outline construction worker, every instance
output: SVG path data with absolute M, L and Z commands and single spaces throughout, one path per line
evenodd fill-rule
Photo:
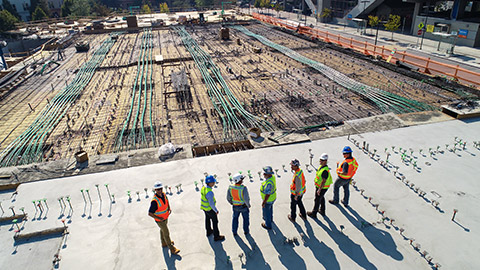
M 273 214 L 273 205 L 276 199 L 276 182 L 272 167 L 266 165 L 263 169 L 265 181 L 261 185 L 260 191 L 262 199 L 262 208 L 263 218 L 265 222 L 261 224 L 263 228 L 269 230 L 272 228 Z
M 333 181 L 331 176 L 329 167 L 327 166 L 328 156 L 325 152 L 320 157 L 320 168 L 316 171 L 315 184 L 316 187 L 314 205 L 312 212 L 307 212 L 307 215 L 315 219 L 318 211 L 323 216 L 325 216 L 325 200 L 324 196 Z M 320 206 L 320 211 L 318 210 Z
M 168 247 L 170 250 L 172 255 L 178 254 L 181 251 L 174 246 L 174 242 L 170 240 L 169 230 L 167 224 L 169 215 L 171 214 L 171 210 L 168 199 L 166 195 L 163 191 L 163 184 L 158 181 L 154 183 L 154 187 L 155 193 L 151 202 L 148 215 L 152 217 L 160 228 L 161 236 L 162 247 Z
M 201 208 L 205 214 L 205 226 L 207 233 L 207 237 L 213 233 L 214 237 L 214 241 L 221 241 L 225 239 L 225 237 L 219 233 L 218 226 L 218 218 L 217 216 L 219 212 L 216 206 L 216 200 L 213 193 L 212 188 L 216 184 L 216 179 L 211 175 L 207 175 L 205 181 L 205 186 L 202 187 L 201 192 Z M 213 230 L 211 229 L 213 225 Z
M 352 150 L 349 146 L 345 146 L 343 149 L 344 162 L 343 160 L 340 164 L 337 161 L 337 170 L 336 170 L 338 177 L 334 184 L 334 195 L 333 200 L 329 200 L 329 203 L 334 204 L 339 204 L 339 190 L 342 185 L 344 189 L 344 198 L 341 203 L 346 207 L 348 207 L 349 199 L 349 185 L 352 178 L 355 174 L 358 168 L 358 164 L 356 160 L 352 155 Z
M 241 174 L 237 174 L 233 176 L 233 180 L 235 184 L 230 186 L 227 193 L 227 200 L 232 206 L 233 213 L 232 226 L 232 231 L 234 236 L 238 235 L 237 234 L 239 216 L 242 214 L 243 218 L 243 226 L 244 234 L 247 235 L 249 234 L 249 214 L 250 202 L 249 195 L 247 187 L 243 185 L 243 179 L 246 177 Z
M 291 212 L 288 216 L 288 219 L 293 222 L 295 222 L 296 214 L 296 206 L 298 205 L 300 212 L 299 216 L 303 219 L 306 219 L 306 211 L 302 201 L 302 197 L 306 190 L 305 179 L 303 172 L 300 168 L 300 163 L 297 159 L 293 159 L 290 164 L 292 170 L 294 173 L 292 183 L 290 186 L 291 198 Z

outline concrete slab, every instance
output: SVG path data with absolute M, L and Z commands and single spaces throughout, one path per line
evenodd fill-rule
M 239 269 L 243 268 L 266 269 L 292 268 L 299 269 L 431 269 L 434 265 L 427 262 L 427 258 L 447 269 L 474 269 L 480 262 L 474 248 L 480 239 L 480 233 L 474 229 L 479 226 L 480 214 L 476 209 L 480 185 L 474 176 L 480 172 L 478 168 L 480 151 L 472 145 L 480 131 L 480 119 L 466 121 L 455 120 L 350 136 L 350 141 L 346 136 L 297 144 L 272 147 L 198 158 L 193 158 L 93 174 L 20 184 L 15 202 L 1 196 L 3 208 L 24 206 L 31 219 L 25 223 L 25 230 L 36 230 L 61 226 L 69 207 L 63 209 L 57 201 L 57 197 L 70 195 L 74 213 L 67 220 L 70 232 L 66 248 L 61 249 L 59 268 L 76 269 L 88 267 L 92 269 L 128 268 L 143 269 Z M 327 218 L 300 220 L 294 225 L 287 218 L 290 203 L 289 190 L 292 173 L 281 168 L 294 158 L 299 159 L 307 179 L 307 191 L 303 200 L 308 211 L 313 207 L 314 173 L 311 166 L 307 169 L 305 165 L 310 162 L 309 148 L 314 155 L 313 165 L 318 166 L 319 155 L 324 151 L 330 155 L 329 166 L 334 167 L 336 162 L 342 160 L 341 149 L 346 145 L 352 146 L 360 166 L 351 190 L 350 207 L 327 205 Z M 252 196 L 251 221 L 251 237 L 244 236 L 234 237 L 231 232 L 231 206 L 224 200 L 229 183 L 228 173 L 249 172 L 253 177 L 245 182 Z M 159 229 L 147 213 L 152 194 L 149 190 L 156 179 L 171 187 L 182 183 L 182 191 L 173 190 L 169 196 L 173 212 L 169 220 L 169 226 L 172 239 L 181 251 L 181 256 L 170 256 L 168 249 L 162 249 L 159 239 Z M 203 178 L 205 172 L 218 175 L 219 184 L 214 190 L 219 210 L 220 231 L 227 236 L 225 242 L 219 243 L 205 237 L 204 216 L 199 207 L 199 191 L 195 189 L 194 182 Z M 278 169 L 277 182 L 278 197 L 274 207 L 274 229 L 266 232 L 261 226 L 261 199 L 258 191 L 261 183 L 257 173 L 266 164 Z M 50 208 L 46 219 L 37 219 L 31 200 L 47 198 Z M 6 244 L 0 251 L 0 258 L 10 259 L 15 248 L 10 241 L 1 241 Z M 35 260 L 16 260 L 22 269 L 35 265 Z M 366 142 L 373 154 L 368 155 L 354 145 L 354 140 L 361 146 Z M 0 235 L 1 239 L 11 239 L 13 232 L 2 229 Z M 88 189 L 93 203 L 82 197 L 81 189 Z M 386 152 L 390 152 L 389 163 L 384 167 L 379 164 L 386 159 Z M 453 223 L 451 220 L 454 208 L 459 210 Z M 5 260 L 0 262 L 0 268 L 10 267 Z M 115 204 L 110 203 L 109 194 L 115 194 Z M 334 190 L 328 190 L 326 198 L 331 199 Z M 460 139 L 467 142 L 465 150 L 459 143 Z M 23 258 L 24 251 L 19 249 L 16 256 Z M 407 149 L 406 154 L 401 161 L 403 149 Z M 293 240 L 291 244 L 285 243 L 285 239 Z M 427 192 L 424 196 L 419 196 L 420 191 Z M 38 254 L 42 259 L 49 254 Z M 396 174 L 394 166 L 400 167 Z M 126 191 L 132 195 L 130 201 Z

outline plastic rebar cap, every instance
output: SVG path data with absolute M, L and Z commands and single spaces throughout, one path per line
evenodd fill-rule
M 163 183 L 159 181 L 155 182 L 153 187 L 154 189 L 158 189 L 163 188 Z
M 348 146 L 346 146 L 344 147 L 342 152 L 345 154 L 350 153 L 352 153 L 352 149 Z
M 326 153 L 322 153 L 320 157 L 320 160 L 328 160 L 328 154 Z
M 233 180 L 235 184 L 239 183 L 241 181 L 246 177 L 241 174 L 236 174 L 233 176 Z

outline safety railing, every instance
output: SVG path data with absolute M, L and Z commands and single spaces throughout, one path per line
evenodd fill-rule
M 283 20 L 269 16 L 253 13 L 253 18 L 263 22 L 271 24 L 280 27 L 295 31 L 300 34 L 325 41 L 326 42 L 333 43 L 345 48 L 349 48 L 360 52 L 366 55 L 370 55 L 387 59 L 391 56 L 390 63 L 396 63 L 399 61 L 417 67 L 419 71 L 427 74 L 444 76 L 450 79 L 476 88 L 480 88 L 480 73 L 468 70 L 457 65 L 452 65 L 433 60 L 431 58 L 419 56 L 403 51 L 394 51 L 394 49 L 379 45 L 375 45 L 365 41 L 359 41 L 352 38 L 305 26 L 302 26 L 297 23 Z

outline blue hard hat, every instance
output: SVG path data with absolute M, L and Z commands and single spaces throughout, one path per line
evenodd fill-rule
M 211 183 L 217 182 L 215 181 L 217 180 L 213 177 L 215 176 L 209 175 L 207 177 L 206 175 L 205 182 L 206 184 Z
M 345 154 L 348 153 L 352 153 L 352 149 L 348 146 L 346 146 L 344 147 L 342 152 Z
M 273 170 L 271 166 L 266 166 L 262 168 L 264 169 L 263 170 L 265 174 L 273 175 Z

